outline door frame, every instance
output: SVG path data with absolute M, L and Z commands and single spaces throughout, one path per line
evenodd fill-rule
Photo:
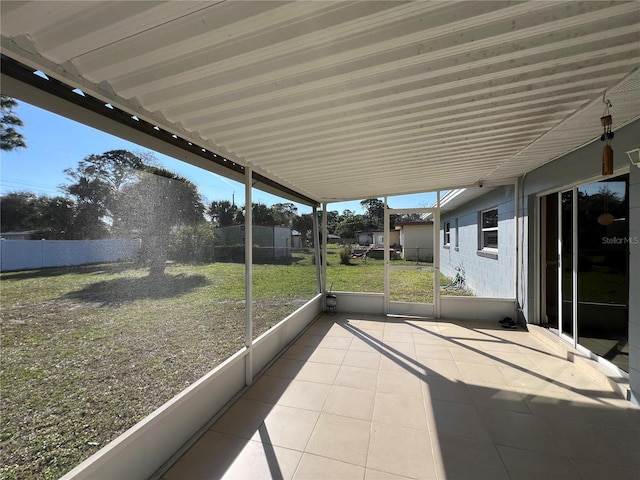
M 384 311 L 385 315 L 394 315 L 411 314 L 411 309 L 407 309 L 404 313 L 400 311 L 396 312 L 392 311 L 391 301 L 390 297 L 391 293 L 390 272 L 396 270 L 430 271 L 434 271 L 433 292 L 434 304 L 424 303 L 419 304 L 426 306 L 433 305 L 432 317 L 440 319 L 440 250 L 439 239 L 440 211 L 439 207 L 440 201 L 440 194 L 438 191 L 437 198 L 436 207 L 426 208 L 416 208 L 390 209 L 388 206 L 387 197 L 384 197 L 384 236 L 385 240 L 384 251 Z M 414 214 L 412 213 L 425 214 L 431 214 L 433 223 L 432 235 L 433 237 L 433 267 L 411 265 L 395 266 L 391 266 L 390 261 L 389 245 L 390 233 L 390 215 L 395 214 Z

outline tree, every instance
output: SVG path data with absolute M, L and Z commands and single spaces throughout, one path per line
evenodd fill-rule
M 120 194 L 125 185 L 137 181 L 136 173 L 148 166 L 140 156 L 126 150 L 112 150 L 99 155 L 93 154 L 80 161 L 75 169 L 64 169 L 71 183 L 60 187 L 64 192 L 76 199 L 78 222 L 75 233 L 80 238 L 102 238 L 110 233 L 123 234 L 119 218 L 115 213 L 118 203 Z
M 34 202 L 36 195 L 31 192 L 12 192 L 1 197 L 0 202 L 0 218 L 2 231 L 10 231 L 29 230 L 34 227 L 34 222 L 35 206 Z
M 196 185 L 185 178 L 163 168 L 148 166 L 137 172 L 136 181 L 128 182 L 122 189 L 118 201 L 117 212 L 123 227 L 138 233 L 143 241 L 143 255 L 150 265 L 149 276 L 161 276 L 165 271 L 170 235 L 173 228 L 182 225 L 195 225 L 204 220 L 203 214 L 205 209 Z
M 210 215 L 215 226 L 220 227 L 234 225 L 235 223 L 235 215 L 238 210 L 237 206 L 226 200 L 219 200 L 211 203 L 206 212 Z
M 276 224 L 272 209 L 263 204 L 252 203 L 252 223 L 255 225 L 259 225 L 272 226 Z M 246 206 L 243 206 L 236 211 L 234 217 L 234 223 L 240 225 L 245 223 L 245 213 Z
M 62 196 L 50 197 L 44 196 L 38 198 L 35 210 L 41 226 L 46 226 L 44 231 L 39 237 L 51 240 L 70 239 L 74 238 L 74 228 L 77 224 L 76 217 L 77 213 L 75 203 L 70 199 Z
M 369 230 L 369 221 L 364 215 L 357 214 L 350 217 L 346 217 L 341 221 L 336 230 L 336 234 L 343 238 L 356 238 L 357 233 Z
M 365 209 L 366 213 L 365 215 L 368 220 L 369 224 L 368 229 L 381 229 L 384 224 L 384 202 L 378 199 L 367 199 L 360 202 L 361 206 Z
M 292 228 L 292 223 L 294 219 L 297 215 L 298 210 L 294 203 L 278 203 L 271 206 L 271 210 L 272 216 L 274 220 L 274 224 L 279 226 L 288 227 Z
M 15 127 L 24 127 L 22 120 L 12 110 L 19 105 L 13 98 L 0 94 L 0 148 L 5 151 L 11 151 L 20 148 L 25 148 L 27 146 L 21 133 L 18 132 Z
M 54 197 L 38 196 L 31 192 L 12 192 L 0 198 L 1 231 L 24 230 L 38 230 L 37 238 L 54 239 L 69 239 L 74 238 L 74 226 L 79 222 L 76 222 L 76 210 L 74 202 L 70 199 L 60 196 Z
M 313 222 L 313 214 L 304 214 L 295 217 L 292 222 L 292 228 L 300 232 L 302 245 L 306 246 L 309 238 L 312 238 Z

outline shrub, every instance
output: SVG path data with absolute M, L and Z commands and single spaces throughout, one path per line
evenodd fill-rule
M 348 245 L 347 245 L 340 249 L 339 253 L 340 263 L 344 265 L 349 265 L 351 264 L 350 260 L 351 260 L 352 251 L 350 246 Z

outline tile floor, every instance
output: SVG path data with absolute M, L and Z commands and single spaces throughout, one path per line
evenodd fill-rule
M 544 345 L 523 329 L 507 330 L 486 322 L 435 321 L 339 314 L 320 317 L 164 475 L 163 480 L 204 479 L 457 479 L 545 479 L 634 479 L 640 479 L 640 409 L 606 391 L 569 361 L 547 351 Z

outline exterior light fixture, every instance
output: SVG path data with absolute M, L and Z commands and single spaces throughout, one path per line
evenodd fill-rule
M 637 147 L 631 150 L 626 152 L 632 165 L 634 165 L 639 168 L 640 168 L 640 146 L 637 146 Z

